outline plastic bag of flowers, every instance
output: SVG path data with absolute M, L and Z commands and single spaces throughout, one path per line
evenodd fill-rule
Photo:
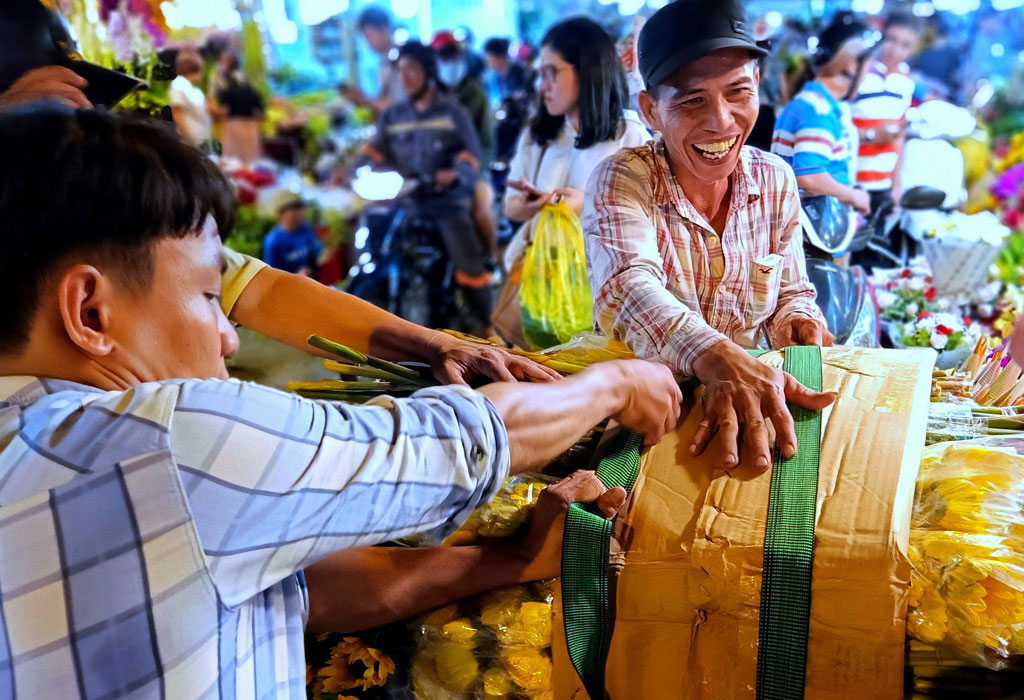
M 1024 441 L 1010 438 L 987 438 L 940 444 L 926 448 L 919 471 L 908 554 L 912 567 L 907 624 L 908 634 L 919 641 L 942 646 L 975 663 L 994 669 L 1004 668 L 1010 655 L 1024 654 L 1024 462 Z
M 422 618 L 416 633 L 417 650 L 412 662 L 411 682 L 418 700 L 499 700 L 551 698 L 552 590 L 546 582 L 498 589 L 436 610 Z

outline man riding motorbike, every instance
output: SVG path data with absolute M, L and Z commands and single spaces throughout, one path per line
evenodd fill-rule
M 455 281 L 462 291 L 467 305 L 480 329 L 487 330 L 493 302 L 490 271 L 485 246 L 474 224 L 472 216 L 473 194 L 479 168 L 479 145 L 471 119 L 462 107 L 438 93 L 438 72 L 433 50 L 417 42 L 409 42 L 400 49 L 397 63 L 399 76 L 408 99 L 386 109 L 378 121 L 376 135 L 363 148 L 363 156 L 377 167 L 395 170 L 406 179 L 421 183 L 410 196 L 419 213 L 434 221 L 455 268 Z

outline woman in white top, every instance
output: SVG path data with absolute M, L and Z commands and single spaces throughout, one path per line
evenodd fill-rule
M 170 86 L 169 100 L 174 121 L 183 140 L 197 147 L 208 144 L 212 138 L 212 120 L 207 104 L 207 99 L 198 84 L 202 79 L 203 63 L 199 53 L 192 49 L 181 49 L 177 54 L 175 61 L 176 77 Z
M 510 269 L 532 239 L 533 221 L 542 207 L 558 198 L 564 199 L 579 214 L 583 204 L 583 193 L 588 177 L 600 161 L 624 147 L 638 146 L 649 140 L 650 135 L 636 112 L 626 109 L 629 97 L 625 73 L 613 42 L 600 25 L 586 18 L 575 18 L 558 23 L 549 29 L 541 43 L 541 99 L 534 118 L 519 140 L 516 153 L 510 165 L 508 185 L 511 189 L 504 202 L 505 211 L 511 220 L 525 222 L 511 242 L 505 256 L 506 267 Z

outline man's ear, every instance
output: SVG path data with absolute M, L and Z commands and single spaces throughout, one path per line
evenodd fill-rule
M 88 354 L 94 356 L 106 356 L 114 349 L 114 342 L 110 335 L 114 288 L 113 281 L 91 265 L 80 264 L 68 268 L 59 279 L 57 287 L 58 304 L 64 329 L 70 341 Z
M 642 90 L 638 95 L 638 104 L 645 122 L 654 131 L 661 131 L 661 124 L 657 117 L 655 107 L 655 99 L 648 90 Z

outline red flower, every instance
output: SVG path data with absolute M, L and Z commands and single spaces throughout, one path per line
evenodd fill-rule
M 933 277 L 929 275 L 924 278 L 924 280 L 925 284 L 929 285 L 933 284 Z
M 954 331 L 952 329 L 942 324 L 938 324 L 935 329 L 938 334 L 945 335 L 951 335 Z
M 934 287 L 928 287 L 925 291 L 923 295 L 926 301 L 931 302 L 936 298 L 937 292 Z
M 897 281 L 892 280 L 888 282 L 886 286 L 887 290 L 891 291 L 897 289 L 899 285 Z
M 922 311 L 918 313 L 916 321 L 921 321 L 930 317 L 931 317 L 931 313 L 927 311 Z
M 965 315 L 962 320 L 966 328 L 970 326 L 972 322 L 970 318 L 969 317 Z
M 907 278 L 911 277 L 912 273 L 910 269 L 908 268 L 904 268 L 900 273 L 899 277 L 903 278 Z

